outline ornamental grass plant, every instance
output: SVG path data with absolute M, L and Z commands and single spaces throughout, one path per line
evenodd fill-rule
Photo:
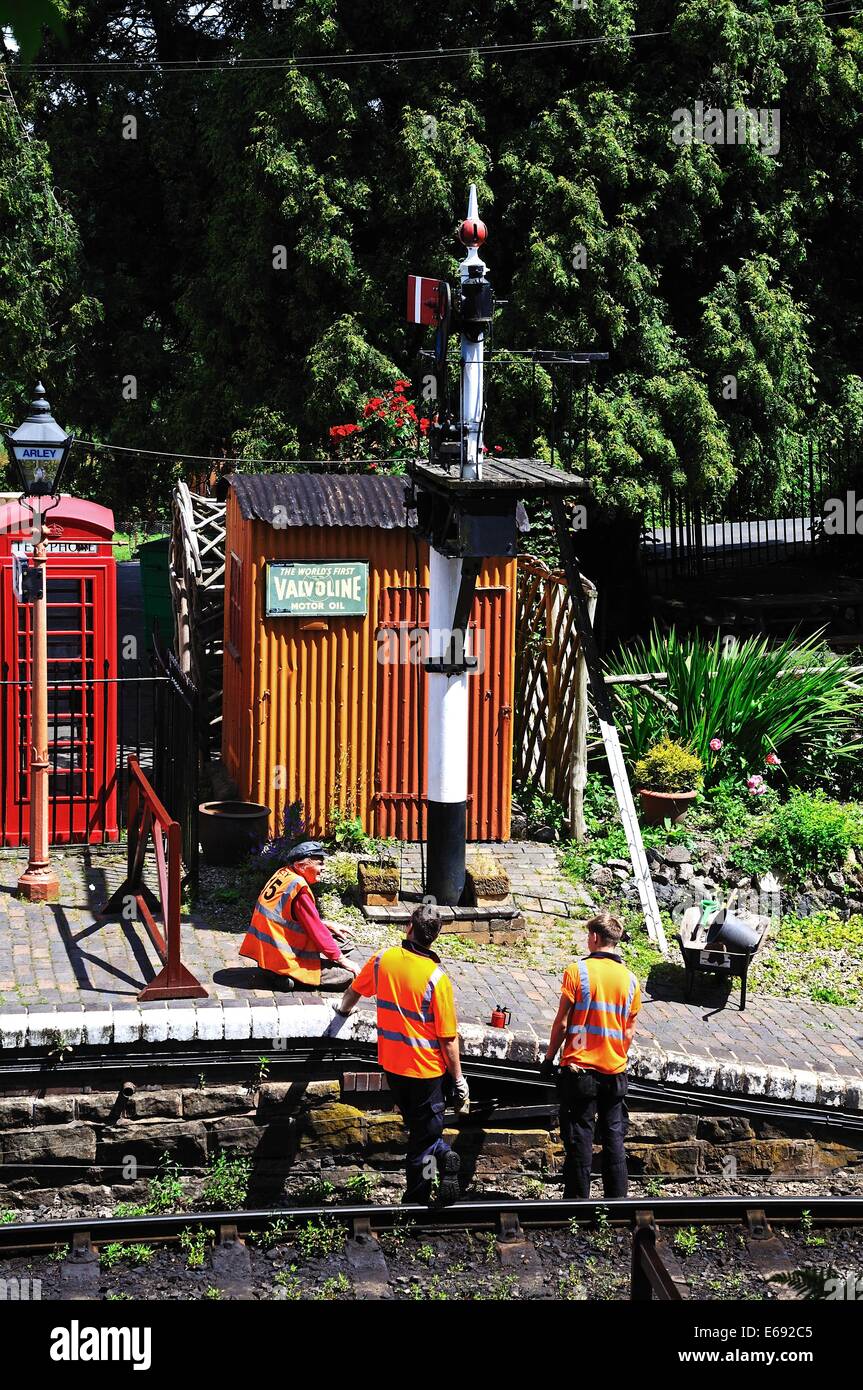
M 763 767 L 767 755 L 780 753 L 789 784 L 797 780 L 797 768 L 816 784 L 819 759 L 845 759 L 862 749 L 857 727 L 863 711 L 863 688 L 850 672 L 848 660 L 831 652 L 819 636 L 776 642 L 754 637 L 730 644 L 696 635 L 681 636 L 673 629 L 666 635 L 655 628 L 649 640 L 637 639 L 606 663 L 610 674 L 621 675 L 663 671 L 669 676 L 660 701 L 644 687 L 617 685 L 618 725 L 626 757 L 633 765 L 665 736 L 688 748 L 701 759 L 707 786 L 737 771 Z

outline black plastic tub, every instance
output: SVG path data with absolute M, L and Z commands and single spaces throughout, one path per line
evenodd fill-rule
M 269 825 L 270 809 L 262 804 L 240 801 L 213 801 L 199 804 L 199 833 L 202 855 L 205 863 L 219 866 L 237 864 L 252 851 L 261 848 L 267 838 Z

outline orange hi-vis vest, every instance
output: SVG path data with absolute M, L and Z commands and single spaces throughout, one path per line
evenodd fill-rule
M 563 992 L 571 1002 L 561 1063 L 615 1075 L 626 1069 L 627 1055 L 625 1032 L 640 1008 L 640 991 L 637 979 L 621 961 L 609 958 L 587 957 L 568 967 L 564 975 Z
M 383 1070 L 407 1077 L 433 1078 L 447 1071 L 440 1039 L 457 1037 L 457 1022 L 451 984 L 441 965 L 429 957 L 398 946 L 387 949 L 368 961 L 353 982 L 352 988 L 361 995 L 377 997 L 378 1061 Z
M 240 954 L 255 961 L 258 966 L 278 974 L 288 975 L 303 983 L 319 985 L 321 977 L 321 957 L 319 947 L 300 924 L 293 919 L 293 905 L 301 893 L 312 893 L 303 877 L 287 866 L 277 871 L 270 879 L 260 894 L 253 913 L 249 929 L 240 948 Z

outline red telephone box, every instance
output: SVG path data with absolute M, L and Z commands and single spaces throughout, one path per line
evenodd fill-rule
M 117 798 L 117 603 L 116 570 L 112 547 L 114 517 L 107 507 L 65 495 L 46 517 L 46 527 L 61 528 L 46 541 L 47 622 L 48 626 L 49 835 L 52 843 L 112 841 L 118 839 Z M 14 557 L 33 550 L 31 512 L 16 500 L 0 507 L 0 809 L 0 844 L 14 846 L 27 844 L 29 837 L 29 740 L 32 606 L 16 598 L 13 588 Z

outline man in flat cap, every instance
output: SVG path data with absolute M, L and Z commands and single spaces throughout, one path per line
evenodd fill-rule
M 317 841 L 303 841 L 290 851 L 283 866 L 272 876 L 259 895 L 248 930 L 239 952 L 273 975 L 272 988 L 288 991 L 301 987 L 313 989 L 344 990 L 358 973 L 361 962 L 350 959 L 340 943 L 350 936 L 352 928 L 327 923 L 320 917 L 311 886 L 318 880 L 326 855 L 325 847 Z

